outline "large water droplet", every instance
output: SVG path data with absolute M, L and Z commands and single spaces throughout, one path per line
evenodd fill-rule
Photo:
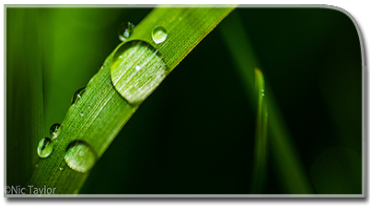
M 161 26 L 157 26 L 153 29 L 152 33 L 152 37 L 153 41 L 157 44 L 161 43 L 165 41 L 167 37 L 167 33 L 166 29 Z
M 113 58 L 111 69 L 111 76 L 112 82 L 115 88 L 125 100 L 126 100 L 131 104 L 138 104 L 148 97 L 163 80 L 167 73 L 168 69 L 160 53 L 153 47 L 149 43 L 141 41 L 130 41 L 120 46 L 116 51 Z
M 94 165 L 96 161 L 96 156 L 92 149 L 86 142 L 79 140 L 73 142 L 68 146 L 67 151 L 64 157 L 64 159 L 67 165 L 72 169 L 79 172 L 84 173 L 91 169 Z
M 135 26 L 135 25 L 129 22 L 125 22 L 127 23 L 122 23 L 119 28 L 118 33 L 119 39 L 122 41 L 126 41 L 132 33 Z
M 53 149 L 53 144 L 54 144 L 50 138 L 46 137 L 42 139 L 41 139 L 38 146 L 37 151 L 38 154 L 40 158 L 46 158 L 52 153 Z
M 61 130 L 61 125 L 57 123 L 55 124 L 53 124 L 50 128 L 50 133 L 51 139 L 53 139 L 58 138 L 56 137 L 60 134 Z
M 71 102 L 71 104 L 75 104 L 78 100 L 82 98 L 82 96 L 85 91 L 85 87 L 83 88 L 81 88 L 76 91 L 73 96 Z

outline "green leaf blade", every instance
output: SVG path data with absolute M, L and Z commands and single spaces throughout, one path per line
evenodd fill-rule
M 258 101 L 257 110 L 256 130 L 255 139 L 255 150 L 254 165 L 253 174 L 252 189 L 252 193 L 262 193 L 263 187 L 266 182 L 267 160 L 267 135 L 268 115 L 267 102 L 265 98 L 265 86 L 264 77 L 262 73 L 259 69 L 255 69 L 255 81 L 257 100 Z
M 279 169 L 278 174 L 280 180 L 287 193 L 296 194 L 309 194 L 313 192 L 311 184 L 302 165 L 298 154 L 295 150 L 293 139 L 290 136 L 284 121 L 272 92 L 270 92 L 266 97 L 269 104 L 269 120 L 268 127 L 271 138 L 270 142 L 271 148 L 271 154 L 274 158 L 273 164 L 277 165 Z M 246 93 L 251 103 L 255 104 L 254 102 L 256 97 L 254 89 L 253 76 L 253 69 L 260 65 L 253 51 L 251 43 L 248 40 L 248 34 L 242 26 L 242 23 L 237 13 L 235 13 L 223 21 L 229 24 L 221 24 L 220 31 L 222 36 L 231 54 L 239 73 L 245 88 Z M 266 81 L 265 85 L 268 90 L 269 85 Z M 228 32 L 233 28 L 233 33 Z
M 56 140 L 53 153 L 46 159 L 40 161 L 39 166 L 34 173 L 29 183 L 37 187 L 47 186 L 56 188 L 55 194 L 76 194 L 81 187 L 88 174 L 75 171 L 68 167 L 65 162 L 65 156 L 69 145 L 76 140 L 82 141 L 89 145 L 97 156 L 97 159 L 102 156 L 121 129 L 134 113 L 142 102 L 136 103 L 131 103 L 121 95 L 125 88 L 114 87 L 115 76 L 119 77 L 127 70 L 115 62 L 117 57 L 121 56 L 120 44 L 106 60 L 98 73 L 89 81 L 82 98 L 70 107 L 64 120 L 61 125 L 62 131 Z M 182 8 L 172 10 L 167 8 L 157 8 L 135 28 L 134 34 L 126 43 L 132 40 L 140 40 L 153 44 L 161 54 L 166 62 L 168 69 L 172 70 L 232 9 L 228 8 L 216 9 L 215 19 L 211 18 L 205 26 L 200 24 L 195 27 L 203 33 L 197 33 L 198 35 L 189 39 L 183 39 L 193 33 L 195 29 L 191 31 L 187 30 L 175 31 L 181 26 L 192 23 L 186 17 L 180 18 L 184 13 L 178 11 L 186 11 L 186 14 L 202 14 L 206 16 L 213 14 L 214 10 L 207 8 L 202 9 L 198 8 Z M 160 25 L 167 27 L 168 37 L 164 44 L 155 46 L 150 36 L 154 26 Z M 177 35 L 172 37 L 183 37 L 181 38 L 170 38 L 176 31 Z M 141 73 L 143 77 L 147 72 L 143 71 Z M 172 25 L 177 25 L 177 27 L 171 28 Z M 132 59 L 137 60 L 134 54 Z M 113 67 L 117 70 L 112 73 Z M 63 167 L 65 170 L 58 170 Z M 120 77 L 115 81 L 121 80 Z M 205 31 L 202 27 L 206 27 Z M 139 74 L 137 78 L 141 78 Z M 145 95 L 144 99 L 149 95 Z

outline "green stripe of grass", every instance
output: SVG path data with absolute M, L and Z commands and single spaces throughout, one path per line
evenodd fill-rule
M 308 194 L 312 193 L 312 187 L 300 159 L 293 140 L 290 136 L 282 116 L 277 105 L 271 89 L 270 89 L 267 80 L 265 84 L 266 89 L 271 90 L 265 99 L 269 102 L 269 132 L 271 137 L 270 141 L 273 162 L 278 170 L 278 179 L 281 181 L 282 187 L 287 193 L 296 194 Z M 219 27 L 222 36 L 224 40 L 237 69 L 241 76 L 247 96 L 253 105 L 256 97 L 254 89 L 253 74 L 255 67 L 262 67 L 258 63 L 257 59 L 248 40 L 248 36 L 244 28 L 242 21 L 236 12 L 228 16 Z
M 128 69 L 120 69 L 113 75 L 111 75 L 111 69 L 121 66 L 114 57 L 123 56 L 125 51 L 121 51 L 115 50 L 106 60 L 99 71 L 89 82 L 84 93 L 83 97 L 70 107 L 61 125 L 62 132 L 59 135 L 54 145 L 54 149 L 50 157 L 40 160 L 39 165 L 36 169 L 30 181 L 30 185 L 37 187 L 42 187 L 45 185 L 51 188 L 56 188 L 55 194 L 73 194 L 78 192 L 89 173 L 81 173 L 76 171 L 67 166 L 64 160 L 65 154 L 69 157 L 66 152 L 70 143 L 76 140 L 83 140 L 94 152 L 98 160 L 107 149 L 116 136 L 123 127 L 135 112 L 142 102 L 135 104 L 130 104 L 121 95 L 126 96 L 121 92 L 117 92 L 112 83 L 111 76 L 115 76 L 120 77 L 119 73 L 125 73 Z M 198 43 L 225 17 L 234 9 L 232 8 L 156 8 L 142 21 L 141 21 L 128 41 L 138 40 L 147 42 L 158 50 L 170 71 L 175 68 Z M 151 39 L 151 32 L 158 25 L 166 28 L 168 36 L 165 42 L 157 45 Z M 138 78 L 145 77 L 148 69 L 143 67 L 138 73 Z M 129 58 L 135 63 L 137 59 L 151 59 L 152 55 L 146 58 L 138 57 L 134 55 Z M 121 44 L 115 49 L 119 49 L 125 44 Z M 83 162 L 79 158 L 78 162 Z M 37 148 L 31 148 L 33 151 Z
M 256 123 L 255 146 L 255 150 L 253 174 L 252 183 L 252 193 L 262 193 L 263 188 L 266 181 L 266 173 L 267 151 L 267 135 L 268 115 L 267 102 L 265 98 L 265 85 L 263 73 L 259 69 L 255 69 L 255 83 L 257 99 L 257 118 Z

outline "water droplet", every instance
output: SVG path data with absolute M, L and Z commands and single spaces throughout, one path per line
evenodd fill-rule
M 55 124 L 54 124 L 50 127 L 50 131 L 51 139 L 53 139 L 58 138 L 56 137 L 60 134 L 61 130 L 61 125 L 57 123 Z
M 54 144 L 50 138 L 46 137 L 42 139 L 41 139 L 38 146 L 37 151 L 40 158 L 46 158 L 52 153 L 53 149 L 53 144 Z
M 135 66 L 136 71 L 138 71 L 142 68 L 138 65 Z
M 122 41 L 126 41 L 132 33 L 135 26 L 135 25 L 130 22 L 125 22 L 127 23 L 122 23 L 119 28 L 118 32 L 119 38 Z
M 153 41 L 157 44 L 161 43 L 165 41 L 167 37 L 167 33 L 166 29 L 161 26 L 157 26 L 153 29 L 152 33 L 152 37 Z
M 81 111 L 80 116 L 84 116 L 84 113 L 82 112 Z
M 91 148 L 86 142 L 79 140 L 72 142 L 68 147 L 67 151 L 64 157 L 64 159 L 67 165 L 72 169 L 79 172 L 84 173 L 91 169 L 95 163 L 96 161 L 96 155 Z
M 75 104 L 78 100 L 82 98 L 82 96 L 85 91 L 85 87 L 83 88 L 81 88 L 76 91 L 73 96 L 71 102 L 71 104 Z
M 37 162 L 35 165 L 36 168 L 40 166 L 39 165 Z
M 116 50 L 113 59 L 111 69 L 111 78 L 115 89 L 129 104 L 135 105 L 141 102 L 151 94 L 165 78 L 168 70 L 167 66 L 158 50 L 148 43 L 141 41 L 131 41 L 123 44 Z M 122 56 L 122 58 L 118 57 Z
M 60 167 L 59 170 L 62 171 L 64 170 L 64 167 Z

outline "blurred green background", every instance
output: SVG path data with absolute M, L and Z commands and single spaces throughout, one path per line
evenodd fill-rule
M 145 101 L 119 134 L 93 169 L 80 192 L 84 194 L 137 194 L 141 193 L 222 194 L 245 194 L 250 192 L 252 176 L 256 114 L 254 101 L 248 98 L 242 79 L 218 27 L 212 32 L 190 53 L 149 98 Z M 228 24 L 228 28 L 240 30 L 232 20 L 236 17 L 241 20 L 252 50 L 269 85 L 267 91 L 274 95 L 293 141 L 291 145 L 295 150 L 314 193 L 333 194 L 360 194 L 362 189 L 362 82 L 361 51 L 359 37 L 352 21 L 343 13 L 330 9 L 311 8 L 303 9 L 263 9 L 239 8 L 232 12 L 221 24 Z M 72 95 L 78 89 L 85 86 L 107 57 L 120 42 L 117 33 L 120 24 L 128 21 L 137 24 L 150 12 L 152 8 L 6 8 L 6 108 L 7 117 L 6 158 L 7 185 L 21 185 L 27 182 L 37 161 L 36 145 L 41 137 L 48 136 L 50 126 L 55 123 L 61 123 L 70 105 Z M 263 194 L 291 193 L 282 183 L 278 175 L 280 169 L 273 161 L 275 157 L 269 154 L 266 185 Z M 233 29 L 226 33 L 234 33 Z

